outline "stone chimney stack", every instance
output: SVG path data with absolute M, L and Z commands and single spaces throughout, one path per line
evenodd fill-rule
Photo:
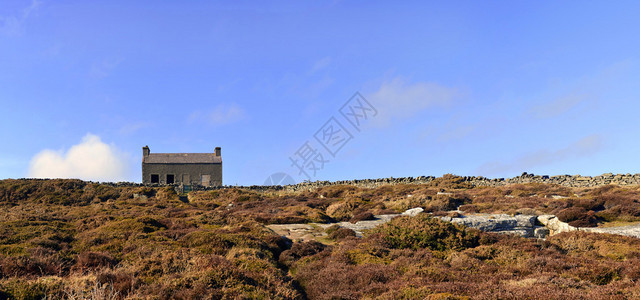
M 216 157 L 220 157 L 221 155 L 221 147 L 216 147 L 215 150 L 215 155 Z
M 147 146 L 145 146 L 142 148 L 143 152 L 143 157 L 145 157 L 149 156 L 150 152 L 150 148 Z

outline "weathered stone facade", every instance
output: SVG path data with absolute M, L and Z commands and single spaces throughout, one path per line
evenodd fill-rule
M 143 149 L 142 172 L 142 180 L 143 184 L 156 184 L 163 185 L 168 184 L 199 185 L 209 187 L 222 186 L 222 169 L 221 148 L 217 147 L 214 153 L 151 153 L 149 147 L 145 146 Z

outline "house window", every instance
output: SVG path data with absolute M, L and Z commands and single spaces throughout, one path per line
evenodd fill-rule
M 159 175 L 157 174 L 151 174 L 151 183 L 159 183 Z
M 172 174 L 167 174 L 166 177 L 166 183 L 169 184 L 174 184 L 175 180 L 174 175 Z

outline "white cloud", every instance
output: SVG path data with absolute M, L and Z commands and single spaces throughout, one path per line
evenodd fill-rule
M 29 171 L 29 177 L 40 178 L 77 178 L 86 180 L 103 181 L 115 181 L 124 180 L 126 175 L 126 166 L 125 159 L 121 153 L 112 145 L 105 144 L 101 141 L 100 137 L 92 134 L 87 134 L 79 144 L 73 146 L 66 152 L 46 149 L 38 153 L 31 159 Z
M 228 124 L 240 121 L 246 118 L 247 116 L 244 110 L 240 107 L 234 103 L 227 105 L 222 103 L 212 110 L 208 112 L 197 111 L 193 113 L 188 117 L 191 122 L 198 121 L 203 121 L 210 124 L 215 126 Z
M 42 3 L 41 1 L 33 0 L 30 5 L 22 10 L 22 13 L 18 16 L 0 16 L 0 34 L 7 36 L 18 36 L 23 34 L 24 30 L 24 24 L 29 17 Z
M 478 170 L 478 174 L 488 175 L 499 174 L 507 172 L 517 172 L 530 171 L 530 168 L 546 165 L 573 158 L 590 156 L 603 148 L 603 139 L 600 135 L 594 134 L 585 137 L 561 149 L 553 151 L 547 150 L 542 150 L 524 155 L 509 163 L 499 162 L 492 162 L 482 165 Z
M 411 118 L 426 109 L 437 107 L 443 107 L 452 103 L 459 93 L 456 89 L 443 86 L 436 83 L 428 82 L 420 82 L 413 84 L 406 84 L 401 78 L 396 78 L 389 82 L 384 82 L 377 91 L 371 94 L 367 97 L 374 107 L 378 110 L 379 114 L 372 121 L 375 125 L 382 126 L 387 126 L 396 121 Z

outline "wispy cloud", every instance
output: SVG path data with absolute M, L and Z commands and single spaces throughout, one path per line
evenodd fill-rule
M 132 122 L 134 123 L 129 123 L 124 125 L 120 128 L 119 133 L 122 135 L 130 135 L 135 133 L 142 129 L 147 128 L 151 126 L 151 123 L 147 122 Z
M 428 82 L 420 82 L 411 84 L 407 84 L 401 78 L 396 78 L 391 81 L 382 83 L 378 90 L 367 97 L 380 113 L 373 121 L 377 126 L 382 127 L 388 126 L 394 122 L 411 118 L 426 109 L 437 107 L 443 107 L 452 104 L 459 93 L 457 89 L 446 87 L 436 83 Z
M 99 136 L 91 134 L 87 134 L 79 144 L 73 146 L 66 152 L 46 149 L 38 153 L 31 159 L 29 171 L 28 173 L 30 177 L 41 178 L 77 178 L 86 180 L 107 181 L 113 181 L 124 180 L 126 176 L 126 161 L 122 154 L 117 150 L 115 146 L 102 142 Z
M 527 171 L 531 168 L 551 164 L 573 158 L 584 157 L 592 155 L 601 150 L 603 146 L 603 137 L 597 134 L 593 134 L 585 137 L 571 144 L 564 148 L 557 150 L 542 150 L 524 155 L 510 162 L 505 162 L 499 161 L 487 163 L 479 167 L 477 171 L 478 174 L 491 175 L 509 172 L 518 172 Z
M 24 32 L 24 25 L 27 20 L 33 13 L 42 3 L 41 1 L 33 0 L 29 6 L 23 9 L 21 13 L 11 16 L 0 16 L 0 35 L 11 36 L 21 36 Z
M 442 132 L 437 136 L 437 141 L 443 143 L 454 141 L 462 140 L 464 139 L 476 131 L 478 126 L 474 124 L 472 125 L 463 125 L 448 127 Z
M 106 77 L 110 75 L 115 68 L 124 60 L 122 59 L 105 59 L 101 61 L 93 64 L 92 64 L 88 74 L 92 78 L 101 79 Z
M 558 98 L 550 102 L 537 105 L 531 108 L 529 112 L 532 115 L 537 118 L 549 118 L 561 115 L 569 111 L 587 100 L 589 98 L 583 94 L 571 94 L 566 96 Z
M 247 118 L 247 114 L 243 109 L 234 103 L 229 104 L 221 104 L 212 110 L 208 111 L 197 111 L 192 113 L 189 117 L 189 122 L 204 122 L 214 126 L 224 125 L 234 123 L 243 120 Z
M 309 75 L 313 74 L 317 72 L 326 68 L 330 64 L 332 60 L 331 57 L 325 57 L 315 62 L 313 66 L 309 72 Z

